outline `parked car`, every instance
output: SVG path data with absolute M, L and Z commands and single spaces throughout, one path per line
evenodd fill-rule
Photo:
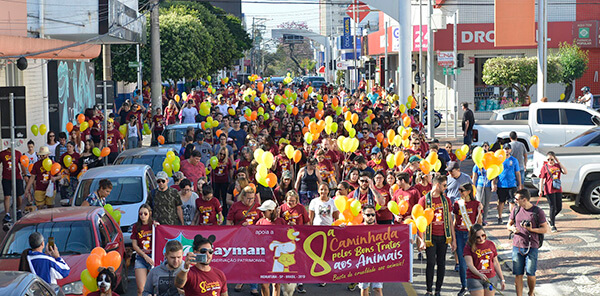
M 588 130 L 576 137 L 561 146 L 565 147 L 571 147 L 594 146 L 600 146 L 600 127 L 596 127 Z
M 571 103 L 545 102 L 531 104 L 528 109 L 529 113 L 527 120 L 486 120 L 488 121 L 477 120 L 474 125 L 473 130 L 473 145 L 480 145 L 486 141 L 490 143 L 495 142 L 497 138 L 508 139 L 510 131 L 516 131 L 519 140 L 525 144 L 528 151 L 533 151 L 528 139 L 533 135 L 539 136 L 540 147 L 551 147 L 558 146 L 573 138 L 592 127 L 600 125 L 600 113 L 582 104 Z
M 131 245 L 131 227 L 137 222 L 139 207 L 147 201 L 157 187 L 155 176 L 150 166 L 139 164 L 132 164 L 128 165 L 110 166 L 93 168 L 84 173 L 81 177 L 78 184 L 73 201 L 73 206 L 80 206 L 90 193 L 98 190 L 98 184 L 101 179 L 107 179 L 111 181 L 113 187 L 111 193 L 106 199 L 107 203 L 112 205 L 114 209 L 120 210 L 124 212 L 120 221 L 120 228 L 123 233 L 125 240 L 125 244 Z
M 162 165 L 166 157 L 167 151 L 173 151 L 177 156 L 178 151 L 170 147 L 144 147 L 142 148 L 129 149 L 120 153 L 113 163 L 114 165 L 135 164 L 144 164 L 149 165 L 152 169 L 153 173 L 155 173 L 163 170 Z
M 508 108 L 504 109 L 494 110 L 490 120 L 528 120 L 529 112 L 529 107 L 514 107 L 512 108 Z
M 59 289 L 57 293 L 55 288 L 46 283 L 45 281 L 33 273 L 20 271 L 0 271 L 0 295 L 9 296 L 24 296 L 22 295 L 31 296 L 43 295 L 52 296 L 64 296 L 64 293 Z
M 100 207 L 62 207 L 35 211 L 26 215 L 14 225 L 4 238 L 0 252 L 0 270 L 13 271 L 18 270 L 21 253 L 30 246 L 28 240 L 30 234 L 35 231 L 40 232 L 45 238 L 54 237 L 61 256 L 70 267 L 70 274 L 66 278 L 56 281 L 66 295 L 81 295 L 83 287 L 80 277 L 81 272 L 86 268 L 86 260 L 90 252 L 96 247 L 103 247 L 107 252 L 116 251 L 125 259 L 124 236 L 116 222 Z M 122 294 L 126 293 L 127 287 L 127 273 L 123 259 L 120 268 L 116 271 L 118 285 L 116 289 L 117 293 Z M 43 294 L 31 294 L 35 295 L 45 295 Z
M 302 79 L 305 84 L 309 84 L 309 82 L 315 91 L 319 89 L 323 85 L 327 84 L 327 83 L 324 77 L 318 76 L 304 76 Z
M 183 140 L 186 133 L 188 127 L 192 127 L 196 130 L 201 129 L 201 123 L 187 123 L 185 124 L 175 124 L 167 125 L 165 129 L 162 134 L 165 139 L 165 143 L 158 146 L 163 147 L 167 147 L 175 149 L 177 152 L 181 148 L 181 144 Z

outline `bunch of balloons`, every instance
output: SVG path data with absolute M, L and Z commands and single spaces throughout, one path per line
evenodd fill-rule
M 348 225 L 359 225 L 363 222 L 363 218 L 361 214 L 360 215 L 362 205 L 359 200 L 345 196 L 337 196 L 334 201 L 336 207 L 343 216 L 334 222 L 333 225 L 338 226 L 343 224 Z
M 420 161 L 419 166 L 421 170 L 424 174 L 428 174 L 430 173 L 432 169 L 436 172 L 440 171 L 441 166 L 441 162 L 438 158 L 438 154 L 436 153 L 429 153 L 428 156 Z
M 404 224 L 412 225 L 412 233 L 415 234 L 417 233 L 417 230 L 422 233 L 426 231 L 428 225 L 430 225 L 434 218 L 434 210 L 431 208 L 424 209 L 419 203 L 413 206 L 411 214 L 412 218 L 409 218 L 404 221 Z
M 180 170 L 180 158 L 172 151 L 168 151 L 166 154 L 165 160 L 163 162 L 163 171 L 165 171 L 170 178 L 174 172 L 176 172 Z
M 87 295 L 91 292 L 97 291 L 98 289 L 96 278 L 100 272 L 99 268 L 103 267 L 104 268 L 112 267 L 116 271 L 120 267 L 122 259 L 120 254 L 116 251 L 112 251 L 108 253 L 101 247 L 97 247 L 92 250 L 90 254 L 86 260 L 86 267 L 88 268 L 82 271 L 80 277 L 82 282 L 84 286 L 83 291 L 83 296 Z
M 469 146 L 465 144 L 460 147 L 460 149 L 457 149 L 455 152 L 455 154 L 458 160 L 463 161 L 466 157 L 468 154 L 469 150 Z
M 142 131 L 143 136 L 144 135 L 151 135 L 151 131 L 149 127 L 148 123 L 144 123 Z
M 297 163 L 301 160 L 302 156 L 302 152 L 294 148 L 292 145 L 288 144 L 284 149 L 284 151 L 286 155 L 289 159 L 295 161 L 293 162 Z
M 199 111 L 200 115 L 204 116 L 208 116 L 210 113 L 211 106 L 210 102 L 204 101 L 206 102 L 202 102 L 200 105 Z
M 503 169 L 503 163 L 507 156 L 504 149 L 500 149 L 495 152 L 489 152 L 485 153 L 482 147 L 476 147 L 473 151 L 472 158 L 476 165 L 481 169 L 485 169 L 488 180 L 492 180 L 502 173 Z
M 256 74 L 254 74 L 248 77 L 249 82 L 250 81 L 253 82 L 259 79 L 260 77 Z
M 229 81 L 229 77 L 225 77 L 221 79 L 221 84 L 224 85 L 228 83 Z
M 105 210 L 120 226 L 120 222 L 122 215 L 122 213 L 118 210 L 114 210 L 111 204 L 106 204 L 104 207 Z
M 31 132 L 35 135 L 33 136 L 37 136 L 39 131 L 40 136 L 41 135 L 44 135 L 47 131 L 47 127 L 45 124 L 41 124 L 39 127 L 39 129 L 37 125 L 32 125 L 31 128 Z
M 349 137 L 347 138 L 343 136 L 339 136 L 337 140 L 338 147 L 344 152 L 349 153 L 347 152 L 352 152 L 356 151 L 359 146 L 359 140 L 356 138 L 351 138 Z
M 254 158 L 258 163 L 257 170 L 255 176 L 256 180 L 263 186 L 272 188 L 277 185 L 277 176 L 273 173 L 268 170 L 272 168 L 274 162 L 274 158 L 273 154 L 269 151 L 265 151 L 259 148 L 254 151 Z
M 291 83 L 293 79 L 292 78 L 290 73 L 288 72 L 286 77 L 283 79 L 283 83 L 287 85 L 287 84 Z
M 398 151 L 394 154 L 388 154 L 386 158 L 386 162 L 389 168 L 392 169 L 396 166 L 399 167 L 401 167 L 404 161 L 405 156 L 403 152 L 402 151 Z
M 97 157 L 105 157 L 109 155 L 110 153 L 111 152 L 109 147 L 105 147 L 101 150 L 97 147 L 96 147 L 92 149 L 92 153 Z
M 219 122 L 218 121 L 213 119 L 212 116 L 208 116 L 206 119 L 206 121 L 201 123 L 201 128 L 205 130 L 217 127 L 219 124 Z M 203 102 L 202 104 L 204 104 Z

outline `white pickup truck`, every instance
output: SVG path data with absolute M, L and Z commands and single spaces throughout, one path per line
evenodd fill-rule
M 526 120 L 477 120 L 474 125 L 473 130 L 473 145 L 481 145 L 486 141 L 491 144 L 495 142 L 498 137 L 508 141 L 510 132 L 513 131 L 517 132 L 518 140 L 525 144 L 529 153 L 533 150 L 529 142 L 529 138 L 533 135 L 539 136 L 540 142 L 539 147 L 553 147 L 558 146 L 568 141 L 589 129 L 600 124 L 600 113 L 582 104 L 570 103 L 547 102 L 545 103 L 534 103 L 529 106 L 529 114 Z

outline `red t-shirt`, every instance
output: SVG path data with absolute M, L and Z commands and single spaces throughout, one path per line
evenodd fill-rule
M 158 114 L 153 117 L 154 130 L 160 132 L 164 130 L 165 120 L 164 116 L 160 114 Z
M 11 153 L 12 152 L 7 149 L 6 149 L 1 152 L 0 153 L 0 164 L 1 162 L 3 168 L 2 173 L 2 178 L 4 179 L 8 179 L 8 180 L 12 179 L 12 174 L 11 170 L 12 168 Z M 16 173 L 16 177 L 18 180 L 22 180 L 20 164 L 21 153 L 17 150 L 15 150 L 15 161 L 17 169 Z
M 317 167 L 319 172 L 320 172 L 322 180 L 327 180 L 328 177 L 333 176 L 335 172 L 335 168 L 333 166 L 331 162 L 326 159 L 322 161 L 317 163 Z
M 207 201 L 202 198 L 196 199 L 196 206 L 198 211 L 199 219 L 199 225 L 217 225 L 218 223 L 217 218 L 217 214 L 222 212 L 222 208 L 220 203 L 217 198 L 214 197 Z
M 544 178 L 545 182 L 544 183 L 544 194 L 548 195 L 553 193 L 562 192 L 562 188 L 556 189 L 552 187 L 552 183 L 554 179 L 560 179 L 561 175 L 561 169 L 559 165 L 555 163 L 554 165 L 549 165 L 546 161 L 542 166 L 540 174 L 540 178 Z
M 275 170 L 276 175 L 281 176 L 282 172 L 287 170 L 292 172 L 292 164 L 290 160 L 287 156 L 283 154 L 280 154 L 275 157 L 276 165 L 276 172 Z
M 377 144 L 376 139 L 369 136 L 365 137 L 360 141 L 362 145 L 363 149 L 364 155 L 371 155 L 371 151 L 374 146 L 375 148 L 376 142 Z
M 268 220 L 269 219 L 262 217 L 264 218 L 260 218 L 256 223 L 256 225 L 287 225 L 287 223 L 284 219 L 279 217 L 277 218 L 272 222 Z
M 145 254 L 151 254 L 152 248 L 152 225 L 150 224 L 138 226 L 138 223 L 135 223 L 132 228 L 131 240 L 137 241 L 138 247 L 143 250 Z
M 332 150 L 328 150 L 326 154 L 325 155 L 325 159 L 329 160 L 332 164 L 335 164 L 339 162 L 339 157 L 336 152 Z
M 252 161 L 249 161 L 244 158 L 238 160 L 236 166 L 236 170 L 240 170 L 238 169 L 246 167 L 250 166 L 251 162 Z
M 390 210 L 386 208 L 384 209 L 380 209 L 380 210 L 376 212 L 376 221 L 394 220 L 393 214 L 389 211 Z M 381 188 L 377 188 L 375 185 L 375 189 L 381 194 L 385 201 L 384 205 L 387 205 L 388 203 L 391 199 L 390 192 L 389 194 L 390 189 L 389 185 L 385 185 Z
M 106 146 L 110 148 L 111 152 L 112 153 L 116 152 L 118 153 L 119 151 L 118 146 L 118 142 L 122 140 L 123 138 L 121 134 L 117 129 L 113 128 L 112 130 L 108 130 L 107 133 L 107 144 Z
M 230 207 L 227 217 L 227 221 L 233 221 L 234 225 L 240 225 L 244 222 L 248 222 L 249 226 L 255 224 L 258 219 L 262 217 L 262 213 L 259 209 L 258 211 L 259 203 L 254 203 L 251 208 L 247 206 L 241 202 L 236 202 Z
M 186 295 L 205 296 L 219 296 L 223 293 L 227 293 L 227 282 L 226 277 L 222 271 L 214 267 L 210 267 L 211 271 L 205 272 L 200 270 L 195 266 L 191 266 L 187 276 L 187 281 L 183 288 Z
M 480 202 L 476 200 L 472 200 L 465 203 L 465 206 L 470 220 L 472 224 L 477 223 L 477 218 L 479 214 L 479 210 Z M 453 212 L 456 217 L 456 222 L 455 229 L 462 231 L 468 231 L 468 228 L 462 223 L 463 221 L 462 216 L 460 212 L 460 207 L 457 200 L 453 206 Z
M 233 168 L 229 157 L 227 157 L 223 162 L 219 161 L 219 162 L 218 166 L 214 169 L 212 174 L 213 176 L 213 181 L 216 183 L 228 183 L 229 181 L 230 172 Z
M 414 187 L 410 187 L 406 190 L 399 188 L 395 193 L 394 191 L 393 200 L 399 203 L 403 200 L 408 202 L 408 208 L 406 212 L 403 216 L 406 218 L 411 216 L 413 206 L 417 204 L 418 203 L 421 196 L 417 189 L 414 188 Z
M 444 227 L 444 223 L 443 206 L 442 202 L 441 197 L 432 197 L 431 207 L 434 211 L 434 218 L 431 224 L 432 226 L 432 235 L 439 236 L 445 236 Z M 419 203 L 426 210 L 426 197 L 424 196 L 420 198 Z M 451 206 L 451 200 L 445 197 L 449 206 Z M 450 215 L 449 219 L 452 217 Z
M 466 243 L 464 250 L 464 256 L 471 256 L 473 260 L 474 267 L 481 273 L 486 275 L 489 278 L 493 278 L 496 274 L 493 264 L 493 260 L 498 254 L 495 245 L 492 241 L 486 240 L 484 243 L 475 245 L 475 252 L 472 251 L 470 246 Z M 474 274 L 467 268 L 467 278 L 476 279 L 480 278 Z
M 370 160 L 367 162 L 367 166 L 371 167 L 376 172 L 380 170 L 384 171 L 382 172 L 387 172 L 388 168 L 387 163 L 382 160 L 381 160 L 378 165 L 375 161 L 376 160 Z
M 95 116 L 90 119 L 93 121 L 93 125 L 91 129 L 91 134 L 95 136 L 101 136 L 103 133 L 102 127 L 103 117 L 101 116 Z
M 50 172 L 45 170 L 42 164 L 43 160 L 40 160 L 34 164 L 31 174 L 35 176 L 36 176 L 35 183 L 35 190 L 38 191 L 44 191 L 46 190 L 50 180 L 51 176 Z
M 417 184 L 413 187 L 420 193 L 420 197 L 425 195 L 432 190 L 432 184 L 430 183 L 426 185 L 418 184 Z
M 359 200 L 362 205 L 367 204 L 368 202 L 369 191 L 362 193 L 360 192 L 360 188 L 356 187 L 358 188 L 352 191 L 348 194 L 348 198 L 354 198 L 358 200 Z M 375 197 L 373 194 L 373 199 L 375 199 Z
M 305 225 L 310 221 L 308 213 L 303 205 L 299 204 L 292 208 L 287 203 L 283 203 L 280 208 L 281 217 L 287 222 L 291 221 L 296 223 L 296 225 Z

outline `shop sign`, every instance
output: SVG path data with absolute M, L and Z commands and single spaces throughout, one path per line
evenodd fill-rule
M 413 25 L 413 51 L 419 51 L 420 47 L 420 40 L 421 42 L 419 26 L 415 25 L 414 27 Z M 429 37 L 428 28 L 425 24 L 424 26 L 423 24 L 422 29 L 423 36 L 422 41 L 423 41 L 422 50 L 427 50 Z
M 437 54 L 438 56 L 438 66 L 443 67 L 452 67 L 454 64 L 454 53 L 450 51 L 445 51 L 441 52 L 439 50 Z
M 580 47 L 589 48 L 599 47 L 598 39 L 599 41 L 598 34 L 598 21 L 580 21 L 573 23 L 573 39 L 575 40 L 575 44 Z

